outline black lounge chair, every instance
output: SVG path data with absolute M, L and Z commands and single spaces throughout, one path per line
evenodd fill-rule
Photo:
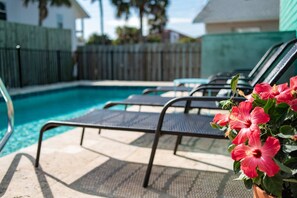
M 256 69 L 254 68 L 257 72 L 253 76 L 254 78 L 247 84 L 241 85 L 237 88 L 241 90 L 247 94 L 251 92 L 256 84 L 265 81 L 265 76 L 267 76 L 270 70 L 275 66 L 277 62 L 279 57 L 283 56 L 286 52 L 286 50 L 291 48 L 292 44 L 297 42 L 295 38 L 294 40 L 288 42 L 281 45 L 273 55 L 268 58 L 265 62 L 261 68 Z M 147 106 L 163 106 L 169 101 L 175 97 L 165 97 L 157 95 L 130 95 L 127 99 L 119 101 L 110 101 L 102 108 L 108 108 L 119 105 L 124 105 L 126 110 L 128 105 Z M 198 92 L 202 92 L 203 95 L 212 91 L 218 92 L 222 89 L 226 90 L 230 89 L 230 85 L 214 84 L 205 84 L 193 89 L 188 96 L 192 96 Z M 220 108 L 217 102 L 213 101 L 196 101 L 192 103 L 192 108 L 205 109 L 216 109 Z M 179 102 L 174 105 L 174 107 L 184 107 L 184 102 Z M 181 86 L 177 88 L 182 88 Z
M 207 84 L 213 84 L 224 83 L 228 80 L 234 75 L 239 74 L 237 73 L 241 74 L 241 79 L 248 81 L 253 79 L 254 77 L 261 68 L 265 66 L 268 60 L 274 55 L 281 52 L 286 46 L 290 44 L 290 41 L 284 44 L 282 43 L 279 43 L 269 48 L 262 57 L 256 65 L 251 71 L 249 71 L 248 75 L 244 75 L 244 71 L 246 74 L 247 70 L 235 70 L 231 72 L 227 73 L 220 73 L 209 77 L 209 83 Z M 144 90 L 143 93 L 144 94 L 156 93 L 172 91 L 181 92 L 189 92 L 194 89 L 192 88 L 194 87 L 188 87 L 181 85 L 177 85 L 179 86 L 160 86 L 156 88 L 149 88 Z M 296 39 L 292 40 L 293 41 Z
M 218 97 L 189 97 L 176 98 L 170 101 L 165 105 L 160 113 L 132 112 L 126 111 L 104 110 L 94 110 L 80 117 L 65 121 L 51 121 L 47 123 L 41 128 L 39 138 L 35 166 L 38 167 L 40 158 L 43 135 L 47 130 L 60 126 L 89 127 L 91 128 L 106 129 L 136 131 L 151 133 L 155 134 L 154 140 L 149 161 L 148 166 L 144 180 L 143 187 L 147 187 L 151 171 L 156 150 L 158 145 L 159 139 L 162 134 L 167 134 L 181 136 L 205 137 L 212 138 L 225 138 L 221 131 L 210 128 L 209 122 L 212 121 L 212 116 L 189 114 L 188 111 L 192 101 L 200 101 L 207 100 L 218 101 L 222 99 Z M 271 71 L 266 79 L 266 82 L 274 85 L 289 67 L 297 58 L 297 44 L 295 44 L 289 51 Z M 184 113 L 178 113 L 174 114 L 170 113 L 166 113 L 169 107 L 180 101 L 186 101 L 185 109 Z M 84 131 L 82 132 L 81 145 L 83 140 Z

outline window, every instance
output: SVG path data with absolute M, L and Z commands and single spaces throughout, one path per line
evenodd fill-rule
M 261 31 L 260 27 L 244 27 L 240 28 L 234 28 L 234 32 L 240 33 L 251 32 L 260 32 Z
M 5 3 L 0 1 L 0 20 L 6 20 L 6 8 Z
M 57 14 L 57 28 L 62 29 L 63 29 L 63 15 L 59 14 Z

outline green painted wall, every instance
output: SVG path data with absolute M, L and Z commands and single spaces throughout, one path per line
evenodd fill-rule
M 274 44 L 278 43 L 282 41 L 287 41 L 292 39 L 296 37 L 295 31 L 289 31 L 285 32 L 271 32 L 249 33 L 216 34 L 206 35 L 202 37 L 202 47 L 201 54 L 202 58 L 201 75 L 203 77 L 207 77 L 213 74 L 220 72 L 226 72 L 241 68 L 250 68 L 254 67 L 266 51 Z
M 280 3 L 280 31 L 297 30 L 297 0 L 281 0 Z

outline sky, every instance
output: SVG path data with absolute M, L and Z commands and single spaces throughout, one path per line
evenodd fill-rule
M 193 24 L 192 22 L 195 17 L 203 7 L 206 4 L 207 0 L 171 0 L 167 12 L 169 21 L 166 26 L 166 29 L 171 29 L 195 38 L 203 34 L 204 34 L 204 24 Z M 126 25 L 139 28 L 139 22 L 138 15 L 133 12 L 128 22 L 123 19 L 119 19 L 115 17 L 115 7 L 111 6 L 110 0 L 102 0 L 103 4 L 104 22 L 104 31 L 110 38 L 114 39 L 116 38 L 115 27 L 120 26 Z M 100 34 L 100 30 L 99 9 L 98 0 L 91 4 L 91 0 L 77 0 L 90 16 L 90 19 L 84 19 L 84 29 L 85 39 L 89 38 L 90 35 L 94 33 Z M 144 19 L 144 34 L 147 34 L 148 30 L 147 23 L 146 19 Z M 78 29 L 81 29 L 80 22 L 77 22 Z

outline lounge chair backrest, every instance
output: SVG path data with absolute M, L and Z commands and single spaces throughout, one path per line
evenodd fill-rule
M 269 60 L 272 55 L 273 57 L 273 55 L 277 50 L 283 43 L 282 41 L 281 43 L 279 43 L 269 48 L 266 52 L 262 57 L 255 67 L 254 67 L 250 73 L 249 72 L 248 78 L 251 79 L 257 74 L 258 70 L 260 70 L 263 65 L 264 67 L 265 62 Z
M 297 58 L 297 43 L 295 43 L 292 47 L 279 62 L 273 69 L 265 79 L 264 82 L 266 82 L 272 85 L 276 84 L 277 82 L 281 77 L 293 63 Z
M 0 153 L 7 142 L 12 133 L 14 129 L 14 111 L 13 104 L 11 98 L 8 93 L 3 82 L 2 81 L 0 77 L 0 92 L 6 103 L 7 108 L 8 122 L 8 127 L 6 132 L 2 139 L 0 141 Z
M 261 69 L 257 72 L 256 76 L 254 76 L 250 83 L 251 86 L 253 87 L 257 84 L 261 82 L 265 81 L 266 77 L 269 75 L 269 71 L 272 70 L 282 57 L 284 57 L 288 51 L 289 50 L 291 49 L 292 45 L 294 45 L 297 41 L 297 39 L 293 39 L 293 40 L 287 42 L 281 45 L 277 50 L 265 63 Z

